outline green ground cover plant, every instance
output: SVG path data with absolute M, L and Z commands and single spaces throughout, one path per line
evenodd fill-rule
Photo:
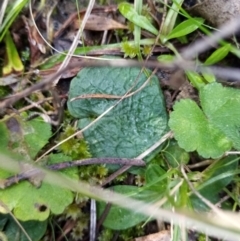
M 97 59 L 86 61 L 70 78 L 70 86 L 65 89 L 59 83 L 67 81 L 63 78 L 56 86 L 47 83 L 41 85 L 45 80 L 44 71 L 56 70 L 71 50 L 46 52 L 42 60 L 31 65 L 31 54 L 25 60 L 22 53 L 32 51 L 24 47 L 17 40 L 18 32 L 14 26 L 21 18 L 21 14 L 31 17 L 26 11 L 28 1 L 21 0 L 14 2 L 9 2 L 6 9 L 1 14 L 0 43 L 3 48 L 1 67 L 0 92 L 1 99 L 0 144 L 0 240 L 87 240 L 111 240 L 117 235 L 117 240 L 127 240 L 149 234 L 148 224 L 155 225 L 153 221 L 162 219 L 165 228 L 170 225 L 172 240 L 188 240 L 188 234 L 195 232 L 197 240 L 217 238 L 219 240 L 232 240 L 238 238 L 240 234 L 239 218 L 234 212 L 239 209 L 239 178 L 240 124 L 240 91 L 234 84 L 229 87 L 229 79 L 220 78 L 212 66 L 217 64 L 222 68 L 230 66 L 239 56 L 237 37 L 226 40 L 218 39 L 211 45 L 213 48 L 203 53 L 199 50 L 192 59 L 186 58 L 183 49 L 195 43 L 196 38 L 208 39 L 215 35 L 206 18 L 191 15 L 184 9 L 184 0 L 164 1 L 152 1 L 152 6 L 144 1 L 136 1 L 132 3 L 121 1 L 117 3 L 118 14 L 129 28 L 112 31 L 108 40 L 101 45 L 91 34 L 91 44 L 85 41 L 73 51 L 74 56 L 89 57 Z M 183 77 L 188 86 L 195 90 L 196 98 L 191 95 L 182 99 L 177 97 L 182 86 L 175 89 L 171 87 L 170 79 L 164 82 L 165 68 L 173 75 L 176 69 L 183 71 L 177 77 L 177 83 Z M 88 227 L 93 225 L 89 207 L 95 199 L 97 203 L 98 228 L 93 231 Z M 142 160 L 141 166 L 134 167 L 125 162 L 123 164 L 106 162 L 107 158 L 124 161 Z M 54 80 L 49 77 L 52 82 L 74 69 L 69 66 L 61 71 Z M 43 15 L 41 7 L 35 7 L 35 21 Z M 83 166 L 79 163 L 94 160 L 99 164 Z M 161 21 L 157 21 L 153 13 L 154 10 L 161 15 Z M 60 14 L 58 9 L 52 8 L 52 14 Z M 111 203 L 111 207 L 103 220 L 101 220 Z M 47 1 L 40 1 L 40 6 L 45 6 Z M 171 98 L 170 107 L 167 99 L 167 93 Z M 115 56 L 114 51 L 119 51 L 120 58 Z M 179 220 L 187 220 L 183 227 Z M 93 57 L 99 53 L 93 51 L 100 51 L 100 58 Z M 158 48 L 165 53 L 154 52 Z M 115 173 L 125 168 L 125 172 Z M 90 1 L 89 8 L 94 1 Z

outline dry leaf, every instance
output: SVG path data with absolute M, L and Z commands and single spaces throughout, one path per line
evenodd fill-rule
M 139 237 L 134 239 L 133 241 L 170 241 L 171 239 L 170 231 L 166 230 L 163 230 L 163 231 L 145 236 Z
M 72 13 L 68 18 L 62 25 L 60 29 L 54 34 L 54 38 L 56 39 L 60 37 L 65 30 L 69 27 L 73 26 L 74 21 L 77 21 L 77 28 L 79 28 L 79 24 L 78 19 L 80 14 L 80 17 L 82 20 L 86 11 L 86 9 L 84 9 L 82 10 L 78 12 L 80 13 L 76 12 Z M 105 14 L 116 13 L 117 9 L 117 6 L 113 6 L 115 5 L 102 8 L 104 7 L 97 7 L 92 10 L 92 14 L 95 15 L 99 16 L 102 15 L 102 16 L 106 16 L 107 15 Z M 120 23 L 118 22 L 117 22 L 118 24 Z
M 30 59 L 31 65 L 37 61 L 41 55 L 46 53 L 45 43 L 44 42 L 41 36 L 39 35 L 37 30 L 33 24 L 31 20 L 28 19 L 24 16 L 22 16 L 23 20 L 25 24 L 25 27 L 27 31 L 29 44 L 30 46 Z
M 110 18 L 104 16 L 100 16 L 92 14 L 91 14 L 88 19 L 86 24 L 85 27 L 86 30 L 101 31 L 116 29 L 127 29 L 127 26 L 124 25 Z M 79 26 L 81 26 L 81 23 L 78 21 L 80 20 L 76 18 L 73 23 L 74 29 L 79 29 Z M 81 16 L 82 18 L 84 17 L 82 16 Z
M 81 68 L 81 63 L 83 60 L 83 59 L 75 57 L 72 57 L 66 69 L 62 75 L 61 74 L 61 78 L 70 78 L 74 76 L 80 71 L 82 67 Z M 49 75 L 56 73 L 56 70 L 57 72 L 61 64 L 60 62 L 53 67 L 45 70 L 40 70 L 38 74 L 40 76 L 44 78 L 47 77 L 49 77 Z

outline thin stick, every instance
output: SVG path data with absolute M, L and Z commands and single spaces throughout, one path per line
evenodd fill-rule
M 19 100 L 27 96 L 36 91 L 43 90 L 47 89 L 57 77 L 61 75 L 66 69 L 62 70 L 64 71 L 51 75 L 47 78 L 22 91 L 14 95 L 9 97 L 9 98 L 4 100 L 1 102 L 0 103 L 0 109 L 10 106 Z
M 188 168 L 191 169 L 197 168 L 208 165 L 212 164 L 214 161 L 215 160 L 205 160 L 203 161 L 202 161 L 198 163 L 187 165 Z
M 74 52 L 77 47 L 78 43 L 78 41 L 80 38 L 83 32 L 84 28 L 86 24 L 90 14 L 94 6 L 95 0 L 90 0 L 86 11 L 84 16 L 81 22 L 81 26 L 79 28 L 71 46 L 68 52 L 68 54 L 65 58 L 58 70 L 57 72 L 60 72 L 67 67 Z M 54 80 L 53 84 L 56 86 L 61 76 L 58 77 L 58 78 Z
M 196 66 L 195 63 L 186 61 L 183 60 L 171 63 L 160 63 L 156 61 L 139 62 L 134 60 L 114 59 L 114 61 L 109 59 L 102 59 L 101 61 L 97 60 L 92 61 L 88 60 L 82 61 L 80 63 L 82 67 L 101 67 L 112 66 L 125 68 L 126 66 L 131 67 L 139 67 L 141 66 L 155 68 L 174 69 L 179 68 L 183 70 L 190 70 L 200 72 L 210 72 L 218 77 L 235 80 L 239 83 L 239 77 L 240 73 L 239 69 L 235 68 L 230 68 L 212 67 Z M 45 79 L 15 95 L 8 98 L 0 102 L 0 109 L 8 107 L 12 105 L 19 100 L 29 95 L 33 92 L 40 90 L 44 90 L 51 85 L 54 80 L 56 79 L 68 68 L 79 66 L 79 64 L 74 64 L 68 66 L 58 73 L 51 75 L 49 78 Z
M 197 41 L 188 47 L 187 47 L 182 51 L 181 56 L 186 59 L 191 59 L 203 52 L 207 50 L 220 41 L 218 40 L 220 40 L 233 34 L 237 32 L 240 26 L 239 21 L 240 23 L 240 16 L 236 17 L 230 21 L 229 21 L 223 25 L 221 27 L 219 31 L 215 31 L 212 35 L 207 37 L 203 40 L 201 40 Z
M 95 199 L 91 199 L 90 210 L 90 236 L 89 241 L 95 241 L 96 239 L 96 232 L 97 218 L 96 205 L 96 201 Z
M 113 164 L 124 165 L 128 164 L 132 166 L 144 166 L 145 164 L 144 160 L 139 159 L 135 159 L 117 158 L 89 158 L 91 159 L 86 159 L 74 161 L 68 161 L 55 164 L 47 165 L 46 167 L 47 169 L 56 171 L 72 167 L 89 165 L 98 164 Z M 0 184 L 0 188 L 5 188 L 24 180 L 28 179 L 32 177 L 37 176 L 42 174 L 42 171 L 38 170 L 36 167 L 32 166 L 32 169 L 31 169 L 27 171 L 8 178 L 4 180 L 2 180 Z

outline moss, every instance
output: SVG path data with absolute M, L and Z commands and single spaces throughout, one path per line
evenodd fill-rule
M 75 160 L 79 159 L 90 158 L 91 156 L 87 143 L 84 139 L 79 139 L 75 137 L 74 137 L 63 143 L 59 148 L 65 155 L 69 156 L 73 159 Z M 61 133 L 59 142 L 60 141 L 64 140 L 75 133 L 76 133 L 77 129 L 76 128 L 71 126 L 72 125 L 67 125 L 63 133 Z

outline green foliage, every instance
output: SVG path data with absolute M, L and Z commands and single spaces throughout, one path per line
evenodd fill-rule
M 89 158 L 92 156 L 89 149 L 89 146 L 86 141 L 82 138 L 78 138 L 74 137 L 65 142 L 61 145 L 59 146 L 59 150 L 64 154 L 70 157 L 74 160 L 79 160 L 87 158 Z M 84 180 L 93 183 L 97 184 L 97 183 L 101 182 L 101 180 L 105 178 L 108 173 L 108 168 L 105 167 L 105 165 L 89 165 L 87 166 L 82 166 L 78 168 L 79 170 L 79 176 L 81 180 Z M 74 134 L 77 130 L 77 128 L 69 124 L 64 128 L 64 130 L 60 135 L 59 141 L 65 140 L 65 139 Z
M 178 145 L 175 141 L 171 141 L 168 147 L 164 150 L 163 154 L 166 159 L 168 164 L 172 167 L 175 168 L 181 165 L 181 164 L 185 165 L 189 162 L 190 158 L 190 157 L 189 153 L 184 150 L 178 146 Z
M 173 29 L 175 24 L 176 24 L 176 20 L 179 13 L 180 6 L 182 5 L 183 1 L 184 0 L 175 0 L 172 5 L 169 9 L 167 13 L 167 15 L 165 21 L 164 20 L 163 25 L 161 30 L 161 34 L 165 36 L 169 34 L 172 30 Z
M 113 205 L 110 210 L 103 224 L 104 226 L 114 230 L 121 230 L 129 228 L 134 226 L 142 221 L 148 219 L 145 215 L 134 213 L 134 209 L 132 212 L 128 210 Z M 121 193 L 127 196 L 130 196 L 136 199 L 144 200 L 142 198 L 144 198 L 143 197 L 139 191 L 139 188 L 134 186 L 128 186 L 122 185 L 120 186 L 115 186 L 111 189 L 119 193 Z M 99 202 L 98 209 L 99 214 L 98 215 L 100 216 L 104 210 L 106 206 L 105 203 Z M 147 196 L 145 196 L 145 201 L 149 201 Z
M 36 119 L 29 121 L 30 126 L 29 124 L 25 122 L 24 125 L 25 133 L 24 137 L 26 144 L 28 148 L 28 152 L 31 158 L 35 158 L 35 157 L 38 153 L 48 142 L 48 141 L 52 134 L 51 132 L 51 128 L 50 124 L 45 122 L 40 118 L 36 118 Z
M 50 215 L 50 211 L 55 214 L 61 214 L 64 210 L 66 206 L 70 204 L 73 200 L 73 195 L 71 191 L 46 183 L 42 183 L 40 187 L 37 188 L 27 181 L 22 182 L 0 191 L 0 198 L 3 203 L 7 206 L 8 210 L 13 210 L 15 217 L 23 221 L 33 220 L 37 220 L 42 221 L 47 219 Z M 61 154 L 49 155 L 49 163 L 57 163 L 68 160 L 70 159 Z M 77 177 L 77 168 L 72 168 L 61 172 L 76 179 Z M 6 212 L 3 207 L 0 212 Z M 34 176 L 35 179 L 39 178 L 38 176 Z
M 4 17 L 4 19 L 0 26 L 0 42 L 1 42 L 9 28 L 13 22 L 19 15 L 20 11 L 22 10 L 24 6 L 26 6 L 29 0 L 19 0 L 15 1 L 12 1 L 12 4 L 9 6 L 8 7 Z
M 151 55 L 152 53 L 151 54 L 152 48 L 153 47 L 146 45 L 144 45 L 142 49 L 142 54 L 146 57 Z
M 146 185 L 142 187 L 130 186 L 123 185 L 119 186 L 114 186 L 113 189 L 115 191 L 126 195 L 138 200 L 141 200 L 147 202 L 153 202 L 158 200 L 163 197 L 167 190 L 168 176 L 165 170 L 164 170 L 158 165 L 154 164 L 150 164 L 147 169 L 145 175 Z M 139 223 L 148 219 L 146 216 L 135 213 L 136 210 L 128 211 L 130 210 L 123 209 L 113 205 L 111 208 L 109 213 L 103 224 L 105 228 L 106 227 L 116 230 L 123 230 L 134 226 Z M 99 202 L 99 214 L 100 216 L 106 206 L 105 203 Z
M 158 165 L 156 164 L 150 164 L 147 168 L 145 173 L 146 187 L 144 187 L 148 190 L 150 190 L 155 191 L 159 198 L 166 190 L 167 188 L 167 179 L 168 175 L 167 175 L 165 170 Z M 154 195 L 153 196 L 154 198 Z
M 80 205 L 75 204 L 77 203 L 73 203 L 71 204 L 65 209 L 64 213 L 65 213 L 67 218 L 71 218 L 73 220 L 77 220 L 81 218 L 82 218 L 83 215 Z
M 8 144 L 9 136 L 9 135 L 7 127 L 5 124 L 0 122 L 0 132 L 1 136 L 0 141 L 0 148 L 3 152 L 4 148 L 5 150 Z
M 73 203 L 67 207 L 64 213 L 65 215 L 66 213 L 66 219 L 70 219 L 74 220 L 75 224 L 73 229 L 72 229 L 70 234 L 73 240 L 80 240 L 83 238 L 84 234 L 84 232 L 88 229 L 89 223 L 89 217 L 88 213 L 83 213 L 82 209 L 86 207 L 86 202 L 81 202 L 81 204 L 79 205 L 75 202 Z
M 146 4 L 142 6 L 142 14 L 141 12 L 142 16 L 144 16 L 151 22 L 153 22 L 154 19 L 153 18 L 151 15 L 151 11 L 150 7 Z
M 91 157 L 91 153 L 89 152 L 89 148 L 85 140 L 84 139 L 72 138 L 62 144 L 59 148 L 64 154 L 70 157 L 74 160 L 82 159 Z M 60 141 L 64 140 L 75 133 L 77 130 L 76 128 L 70 125 L 67 125 L 65 129 L 62 133 L 61 133 L 59 142 Z
M 168 17 L 170 18 L 172 13 L 173 8 L 168 11 L 166 22 L 165 20 L 164 25 L 163 23 L 162 33 L 166 33 L 162 37 L 161 35 L 160 39 L 162 43 L 165 43 L 166 47 L 173 51 L 177 57 L 180 57 L 177 50 L 175 49 L 173 45 L 168 42 L 171 39 L 184 37 L 190 33 L 192 33 L 203 25 L 204 19 L 200 18 L 193 18 L 187 15 L 188 19 L 182 22 L 176 26 L 173 30 L 169 31 L 166 27 L 167 27 Z M 215 76 L 210 72 L 205 72 L 201 74 L 191 71 L 185 71 L 186 75 L 193 86 L 199 90 L 203 87 L 208 83 L 212 83 L 216 81 Z M 225 58 L 232 48 L 232 44 L 225 44 L 214 52 L 213 52 L 211 56 L 206 60 L 204 64 L 207 65 L 214 64 L 220 61 Z M 168 62 L 174 59 L 174 57 L 170 55 L 164 55 L 158 57 L 158 61 Z M 178 7 L 181 4 L 176 3 Z
M 126 2 L 123 3 L 120 3 L 118 6 L 118 8 L 121 14 L 127 19 L 132 22 L 136 25 L 154 34 L 154 35 L 158 35 L 158 31 L 151 23 L 146 16 L 139 15 L 132 5 Z
M 212 65 L 220 61 L 226 57 L 230 51 L 231 47 L 231 44 L 227 44 L 215 50 L 207 59 L 204 63 L 206 65 Z
M 119 230 L 118 233 L 119 235 L 117 240 L 122 241 L 127 241 L 132 240 L 137 237 L 143 236 L 144 235 L 144 231 L 143 224 L 141 223 L 131 228 L 123 230 Z M 113 240 L 114 238 L 115 231 L 108 228 L 104 227 L 99 236 L 98 240 L 100 241 Z
M 122 43 L 116 43 L 112 44 L 97 46 L 91 46 L 77 47 L 74 53 L 76 55 L 83 55 L 90 54 L 90 52 L 97 50 L 112 50 L 112 48 L 120 48 L 122 47 Z M 60 54 L 53 54 L 55 55 L 51 56 L 44 61 L 44 62 L 40 64 L 39 69 L 43 70 L 51 68 L 60 63 L 64 60 L 65 56 L 66 55 Z M 153 39 L 141 39 L 140 42 L 141 45 L 150 45 L 154 44 L 155 40 Z M 136 42 L 132 41 L 129 41 L 128 40 L 129 44 L 133 44 Z M 130 32 L 132 32 L 134 28 L 134 25 L 132 31 L 130 29 Z M 67 55 L 67 50 L 66 53 Z
M 218 193 L 232 181 L 235 174 L 238 166 L 238 160 L 240 159 L 233 155 L 234 156 L 231 156 L 225 157 L 212 163 L 207 169 L 202 172 L 202 178 L 200 182 L 196 185 L 196 189 L 200 191 L 200 193 L 204 193 L 208 192 L 208 194 L 215 195 Z
M 42 221 L 47 219 L 50 213 L 59 214 L 63 212 L 66 206 L 70 204 L 73 199 L 73 195 L 71 191 L 63 189 L 59 187 L 51 185 L 47 183 L 41 183 L 43 176 L 40 174 L 31 178 L 31 182 L 39 186 L 38 188 L 26 180 L 3 190 L 0 190 L 0 199 L 6 206 L 8 210 L 12 211 L 17 218 L 23 221 L 34 220 L 38 220 Z M 24 122 L 21 117 L 17 116 L 17 117 L 6 118 L 6 121 L 0 123 L 0 127 L 1 139 L 0 143 L 1 151 L 18 157 L 19 162 L 23 169 L 23 171 L 28 171 L 28 165 L 25 161 L 31 161 L 46 144 L 51 136 L 51 128 L 49 124 L 44 122 L 41 118 L 37 118 L 28 122 Z M 61 154 L 49 155 L 47 161 L 52 164 L 70 160 L 70 158 Z M 67 170 L 63 170 L 62 173 L 76 179 L 78 178 L 77 168 L 72 168 Z M 7 180 L 5 179 L 12 176 L 15 174 L 4 171 L 1 168 L 0 173 L 0 177 L 3 183 Z M 6 209 L 2 207 L 0 211 L 6 213 Z
M 128 58 L 135 58 L 138 54 L 139 56 L 139 48 L 134 44 L 136 43 L 131 43 L 128 41 L 123 41 L 121 45 L 121 51 L 124 52 L 124 58 L 130 57 Z M 152 47 L 149 45 L 145 45 L 141 48 L 140 49 L 141 51 L 144 56 L 149 56 L 151 53 Z
M 0 128 L 2 139 L 1 137 L 0 146 L 2 147 L 2 151 L 4 150 L 10 152 L 20 155 L 24 155 L 22 159 L 29 160 L 35 157 L 40 150 L 47 144 L 48 140 L 51 136 L 51 127 L 49 123 L 44 122 L 42 118 L 37 118 L 28 122 L 24 121 L 22 117 L 18 116 L 13 117 L 9 118 L 6 115 L 6 121 L 0 123 Z
M 101 234 L 100 234 L 98 239 L 99 241 L 112 240 L 114 235 L 114 231 L 112 229 L 104 228 L 104 230 L 102 230 Z
M 143 223 L 141 223 L 135 226 L 135 227 L 124 230 L 121 231 L 119 235 L 119 239 L 125 241 L 133 240 L 133 239 L 137 237 L 145 235 L 144 234 Z
M 78 127 L 83 128 L 109 108 L 117 104 L 109 113 L 83 133 L 85 139 L 73 138 L 62 144 L 58 149 L 64 154 L 53 154 L 47 157 L 45 161 L 49 164 L 76 159 L 89 158 L 92 154 L 96 157 L 135 157 L 151 146 L 165 134 L 168 129 L 167 124 L 167 118 L 162 93 L 156 76 L 152 77 L 150 83 L 142 90 L 118 103 L 119 98 L 85 98 L 71 101 L 72 98 L 87 94 L 97 94 L 117 96 L 122 96 L 128 91 L 134 92 L 144 84 L 150 74 L 148 70 L 140 74 L 140 69 L 134 68 L 86 68 L 80 71 L 72 81 L 69 96 L 68 107 L 71 114 L 79 119 Z M 190 81 L 200 92 L 201 107 L 191 100 L 182 100 L 174 106 L 169 125 L 174 132 L 177 142 L 173 141 L 160 156 L 164 158 L 160 166 L 157 162 L 149 164 L 146 168 L 134 170 L 142 178 L 141 187 L 129 186 L 114 186 L 113 190 L 128 196 L 147 202 L 155 202 L 163 197 L 167 197 L 166 207 L 194 208 L 198 210 L 206 208 L 205 204 L 198 198 L 192 194 L 178 167 L 188 163 L 190 158 L 188 152 L 195 150 L 204 157 L 218 158 L 231 148 L 240 149 L 240 117 L 239 110 L 240 104 L 239 91 L 229 88 L 225 88 L 218 84 L 205 84 L 215 82 L 215 76 L 209 72 L 201 74 L 187 71 L 186 75 Z M 0 190 L 0 200 L 6 205 L 8 210 L 4 210 L 4 205 L 0 209 L 3 214 L 10 210 L 20 220 L 22 225 L 33 240 L 39 240 L 46 230 L 47 220 L 50 214 L 62 214 L 64 210 L 67 218 L 75 220 L 76 224 L 71 233 L 71 239 L 76 240 L 82 239 L 85 230 L 88 226 L 88 220 L 76 203 L 72 203 L 74 197 L 71 191 L 41 182 L 43 178 L 39 175 L 31 179 L 32 183 L 39 183 L 38 188 L 28 181 L 24 181 L 4 190 Z M 25 159 L 32 161 L 47 143 L 52 134 L 50 126 L 39 118 L 28 122 L 23 122 L 21 118 L 15 117 L 0 123 L 0 148 L 5 152 L 14 152 L 26 172 Z M 218 193 L 232 181 L 237 168 L 237 157 L 226 157 L 215 162 L 203 172 L 187 173 L 189 179 L 194 182 L 195 188 L 205 197 L 214 202 L 219 201 Z M 168 41 L 172 39 L 184 37 L 202 26 L 204 19 L 196 18 L 190 18 L 174 27 L 183 0 L 175 0 L 167 15 L 167 20 L 163 26 L 160 41 L 178 56 L 178 52 Z M 115 230 L 125 230 L 150 218 L 143 215 L 113 205 L 104 223 L 105 227 Z M 134 27 L 138 26 L 140 39 L 140 28 L 146 30 L 155 35 L 159 35 L 159 31 L 153 26 L 151 17 L 148 9 L 144 8 L 141 16 L 130 3 L 121 3 L 118 10 L 127 18 Z M 121 46 L 124 56 L 132 58 L 139 56 L 140 52 L 147 57 L 150 53 L 152 47 L 135 36 L 135 42 L 125 41 L 121 44 L 78 48 L 75 53 L 80 54 L 96 49 L 101 49 Z M 108 173 L 108 168 L 104 165 L 84 167 L 68 169 L 60 172 L 74 179 L 81 178 L 95 184 L 100 182 Z M 7 75 L 11 70 L 22 71 L 23 67 L 9 32 L 3 32 L 0 26 L 0 34 L 5 34 L 8 51 L 8 64 L 3 72 Z M 0 227 L 9 240 L 27 240 L 22 231 L 8 215 L 1 215 Z M 225 58 L 232 48 L 231 44 L 227 44 L 217 50 L 205 61 L 205 65 L 215 64 Z M 70 136 L 76 132 L 76 128 L 68 125 L 60 135 L 60 141 Z M 46 68 L 62 61 L 63 56 L 58 55 L 51 58 L 41 67 Z M 105 231 L 99 240 L 113 240 L 113 232 Z M 13 174 L 0 169 L 0 177 L 4 181 Z M 129 240 L 131 236 L 131 231 L 119 234 L 120 240 Z M 167 55 L 161 55 L 158 59 L 165 62 L 173 60 L 173 56 Z M 99 206 L 99 216 L 103 211 L 106 205 L 100 201 Z M 179 240 L 180 232 L 179 227 L 175 226 L 175 238 Z M 177 184 L 181 184 L 174 194 L 170 196 L 170 192 Z M 126 176 L 120 176 L 117 181 L 121 181 Z
M 84 231 L 87 230 L 88 226 L 88 221 L 84 226 L 82 222 L 77 222 L 77 223 L 73 228 L 71 232 L 71 236 L 73 239 L 74 240 L 79 241 L 77 240 L 82 240 L 84 236 Z
M 165 42 L 171 39 L 176 38 L 182 37 L 187 35 L 195 31 L 196 30 L 203 24 L 204 20 L 205 19 L 199 18 L 191 18 L 182 22 L 173 29 L 167 36 L 163 37 L 163 42 Z
M 7 56 L 6 59 L 7 61 L 4 66 L 2 70 L 3 75 L 8 75 L 12 73 L 12 71 L 17 72 L 22 72 L 24 69 L 24 67 L 18 53 L 15 45 L 9 31 L 8 30 L 5 37 L 6 51 Z
M 130 44 L 129 42 L 125 41 L 122 44 L 121 51 L 124 52 L 124 58 L 128 57 L 132 58 L 136 57 L 139 52 L 139 48 L 134 44 Z
M 0 94 L 0 98 L 5 97 L 8 93 L 9 95 L 9 91 L 8 87 L 5 86 L 0 86 Z M 0 85 L 1 85 L 1 78 L 0 80 Z
M 232 182 L 238 166 L 238 160 L 240 159 L 235 156 L 228 156 L 214 162 L 205 170 L 201 173 L 201 177 L 198 181 L 195 186 L 196 190 L 203 196 L 214 203 L 219 201 L 219 197 L 218 195 L 220 191 L 230 183 Z M 195 209 L 200 210 L 207 210 L 208 208 L 200 199 L 193 194 L 191 196 L 191 200 L 193 205 Z
M 20 227 L 13 218 L 9 215 L 0 215 L 0 219 L 5 221 L 3 225 L 0 225 L 0 229 L 9 241 L 12 240 L 25 241 L 29 241 L 25 234 Z M 32 241 L 36 241 L 40 240 L 46 231 L 47 225 L 47 221 L 40 222 L 38 221 L 29 221 L 25 222 L 20 222 L 20 224 L 24 229 L 29 237 L 30 237 Z
M 189 80 L 192 85 L 199 90 L 206 85 L 206 82 L 203 77 L 199 74 L 195 72 L 191 71 L 186 71 L 185 73 Z
M 156 76 L 152 76 L 150 82 L 140 91 L 131 96 L 126 98 L 116 105 L 112 110 L 84 132 L 84 139 L 88 142 L 92 155 L 96 157 L 136 157 L 143 152 L 161 138 L 167 132 L 167 116 L 163 100 L 163 96 Z M 72 80 L 69 93 L 68 109 L 71 114 L 79 119 L 79 127 L 83 128 L 90 123 L 93 117 L 97 117 L 120 100 L 117 99 L 93 98 L 80 99 L 71 101 L 72 98 L 87 94 L 105 94 L 109 95 L 122 96 L 133 87 L 132 92 L 141 87 L 147 79 L 147 76 L 143 73 L 140 74 L 141 69 L 135 68 L 120 68 L 103 67 L 99 68 L 85 68 L 80 71 L 76 77 Z
M 102 180 L 107 176 L 109 169 L 104 165 L 91 165 L 89 166 L 83 166 L 79 168 L 79 176 L 81 180 L 85 180 L 93 184 L 97 184 L 101 183 Z
M 225 151 L 229 150 L 233 147 L 238 150 L 240 150 L 240 134 L 239 130 L 240 126 L 239 122 L 240 118 L 240 114 L 239 110 L 240 106 L 240 99 L 239 90 L 231 88 L 224 87 L 220 84 L 216 83 L 212 83 L 202 88 L 200 92 L 200 98 L 202 110 L 198 107 L 196 103 L 191 100 L 182 100 L 174 105 L 174 110 L 170 116 L 169 126 L 173 130 L 176 139 L 181 147 L 188 151 L 192 151 L 196 150 L 201 155 L 206 158 L 210 157 L 217 158 L 223 155 Z
M 194 101 L 190 100 L 182 100 L 175 104 L 174 109 L 170 116 L 169 126 L 173 130 L 175 138 L 178 142 L 180 146 L 184 149 L 189 152 L 196 150 L 199 154 L 206 158 L 212 157 L 213 158 L 217 158 L 223 155 L 225 151 L 231 150 L 231 141 L 217 128 L 215 128 L 213 124 L 206 118 L 204 114 Z
M 191 84 L 199 90 L 208 83 L 211 83 L 216 82 L 216 78 L 215 77 L 210 71 L 202 73 L 202 76 L 198 73 L 190 71 L 186 71 L 186 74 Z M 227 56 L 230 51 L 232 47 L 232 45 L 230 44 L 225 44 L 225 45 L 217 49 L 208 57 L 204 63 L 204 65 L 210 65 L 215 64 L 222 60 Z
M 210 71 L 206 71 L 202 73 L 202 75 L 207 82 L 210 83 L 216 82 L 216 78 L 214 74 L 213 75 Z
M 158 61 L 163 62 L 170 62 L 174 60 L 174 56 L 169 54 L 163 54 L 157 57 Z

